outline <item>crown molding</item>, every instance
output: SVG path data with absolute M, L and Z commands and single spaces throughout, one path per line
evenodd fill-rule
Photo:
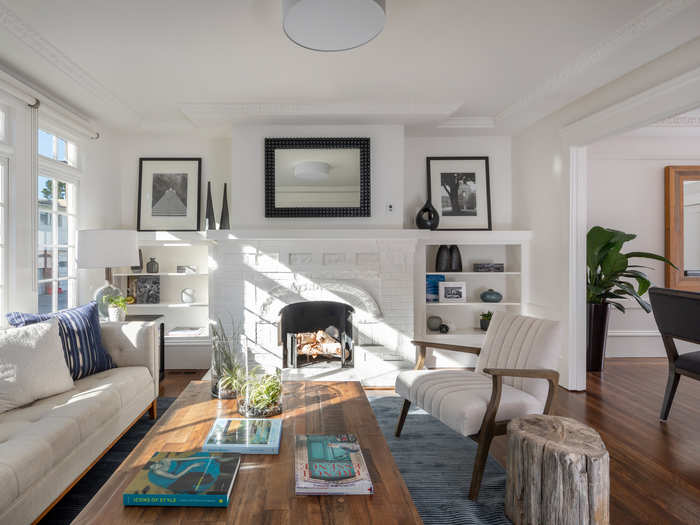
M 6 30 L 25 45 L 63 73 L 71 80 L 101 100 L 118 106 L 124 111 L 131 115 L 133 119 L 139 120 L 137 113 L 75 62 L 35 30 L 0 0 L 0 27 Z M 78 111 L 74 112 L 79 115 Z
M 247 123 L 290 123 L 299 122 L 308 123 L 344 120 L 353 122 L 402 123 L 412 123 L 424 121 L 445 119 L 460 107 L 461 101 L 443 103 L 313 103 L 309 104 L 287 103 L 184 103 L 179 105 L 180 111 L 196 126 L 204 126 Z
M 671 117 L 662 120 L 656 123 L 651 125 L 650 127 L 661 127 L 665 128 L 669 127 L 674 128 L 693 128 L 700 127 L 700 116 L 686 116 L 681 115 L 677 116 Z
M 601 41 L 580 55 L 573 62 L 545 81 L 532 91 L 496 115 L 496 124 L 505 126 L 515 130 L 521 130 L 585 94 L 572 92 L 563 99 L 560 95 L 570 87 L 575 86 L 594 68 L 644 34 L 688 8 L 696 4 L 698 0 L 661 0 L 621 27 L 608 38 Z M 610 78 L 601 85 L 614 79 Z
M 459 116 L 455 117 L 450 117 L 443 122 L 437 125 L 437 128 L 449 128 L 472 129 L 490 129 L 495 128 L 496 123 L 494 117 L 484 116 L 470 116 L 462 117 Z

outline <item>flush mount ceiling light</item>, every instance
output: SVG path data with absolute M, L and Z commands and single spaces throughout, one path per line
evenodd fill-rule
M 299 179 L 311 181 L 319 181 L 329 179 L 330 164 L 320 161 L 304 161 L 295 165 L 294 170 L 294 176 Z
M 385 21 L 385 0 L 282 0 L 283 20 L 283 27 L 286 34 L 292 41 L 301 46 L 315 51 L 341 51 L 356 48 L 370 41 L 382 31 Z

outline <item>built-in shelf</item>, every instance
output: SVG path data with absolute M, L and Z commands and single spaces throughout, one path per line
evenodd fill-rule
M 173 276 L 177 277 L 200 276 L 206 276 L 209 274 L 205 272 L 188 273 L 176 272 L 155 273 L 151 273 L 143 272 L 141 273 L 114 273 L 113 276 L 116 277 L 144 276 Z
M 510 302 L 504 301 L 496 303 L 492 302 L 487 302 L 480 301 L 476 302 L 452 303 L 426 302 L 426 306 L 463 306 L 495 306 L 499 305 L 504 306 L 520 306 L 521 302 Z
M 521 275 L 521 272 L 427 272 L 426 275 L 434 275 L 457 276 L 477 276 L 481 277 L 494 276 L 506 276 Z
M 135 303 L 127 305 L 130 308 L 136 307 L 153 308 L 177 308 L 200 307 L 207 307 L 209 303 L 155 303 L 151 304 L 145 303 Z

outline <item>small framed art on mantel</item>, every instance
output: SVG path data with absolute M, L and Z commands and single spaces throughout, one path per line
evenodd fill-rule
M 201 158 L 139 158 L 138 208 L 137 231 L 198 231 L 200 224 L 201 174 Z
M 426 157 L 426 164 L 428 183 L 428 194 L 432 205 L 439 214 L 439 230 L 492 230 L 491 213 L 489 168 L 488 157 Z

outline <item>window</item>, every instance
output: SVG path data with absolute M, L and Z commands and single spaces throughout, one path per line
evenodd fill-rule
M 40 169 L 38 180 L 37 265 L 38 313 L 46 313 L 63 309 L 75 305 L 77 296 L 77 271 L 75 246 L 77 233 L 76 202 L 76 185 L 54 176 L 47 175 L 46 170 Z
M 38 135 L 38 152 L 41 156 L 52 159 L 71 166 L 76 166 L 77 150 L 75 144 L 65 139 L 39 128 Z
M 7 223 L 7 200 L 8 160 L 0 156 L 0 325 L 4 324 L 7 295 L 6 289 L 7 273 L 7 256 L 6 243 L 7 235 L 6 231 Z

